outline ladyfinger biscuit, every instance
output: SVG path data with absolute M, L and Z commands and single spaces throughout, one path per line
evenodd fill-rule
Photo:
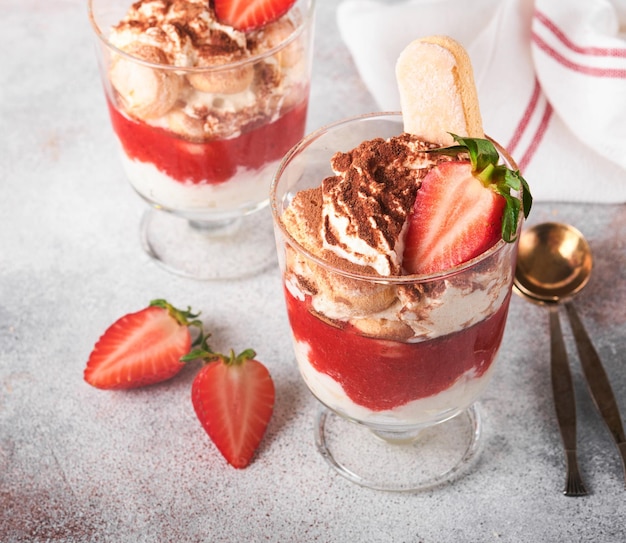
M 121 100 L 123 106 L 130 115 L 143 120 L 157 118 L 166 113 L 173 107 L 177 100 L 182 87 L 180 77 L 175 73 L 147 66 L 120 56 L 113 59 L 110 69 L 109 75 L 111 83 Z M 131 55 L 154 64 L 167 64 L 167 58 L 164 52 L 155 46 L 134 42 L 123 49 Z
M 405 131 L 430 142 L 448 145 L 454 143 L 450 133 L 468 137 L 484 137 L 477 93 L 471 63 L 467 52 L 458 42 L 446 36 L 432 36 L 413 41 L 401 53 L 396 64 L 396 75 L 400 96 Z

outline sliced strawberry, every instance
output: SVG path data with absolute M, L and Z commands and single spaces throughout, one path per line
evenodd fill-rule
M 232 354 L 228 357 L 213 354 L 209 355 L 210 362 L 201 369 L 195 378 L 192 387 L 192 402 L 197 416 L 204 429 L 227 461 L 236 468 L 244 468 L 248 466 L 263 437 L 273 411 L 275 395 L 275 388 L 268 370 L 263 364 L 253 359 L 255 355 L 254 351 L 249 350 L 236 357 Z M 190 358 L 195 355 L 191 353 Z
M 501 238 L 509 244 L 517 239 L 521 213 L 527 218 L 532 206 L 532 197 L 528 184 L 518 171 L 511 170 L 504 164 L 499 163 L 500 155 L 491 140 L 479 138 L 465 138 L 451 134 L 457 145 L 427 152 L 455 157 L 454 161 L 442 162 L 427 174 L 417 195 L 413 210 L 409 218 L 403 258 L 403 268 L 407 273 L 426 274 L 443 271 L 476 257 L 491 247 Z M 459 153 L 467 153 L 469 161 L 459 160 Z
M 403 259 L 403 266 L 408 273 L 421 274 L 430 274 L 448 269 L 476 257 L 495 244 L 501 237 L 503 215 L 505 204 L 505 198 L 481 182 L 472 172 L 472 164 L 468 161 L 451 161 L 441 163 L 427 174 L 417 195 L 413 210 L 410 216 Z
M 163 300 L 153 300 L 148 308 L 123 316 L 110 326 L 97 342 L 89 358 L 84 374 L 84 379 L 92 386 L 103 389 L 129 389 L 148 385 L 169 379 L 178 373 L 185 365 L 179 360 L 191 350 L 191 337 L 189 326 L 200 326 L 199 321 L 188 321 L 198 316 L 186 311 L 179 311 Z
M 287 12 L 294 4 L 296 0 L 214 0 L 214 7 L 217 19 L 223 24 L 229 25 L 238 30 L 243 31 L 248 31 L 256 29 L 276 20 Z

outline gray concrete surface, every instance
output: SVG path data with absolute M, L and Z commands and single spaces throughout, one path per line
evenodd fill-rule
M 547 312 L 514 297 L 495 378 L 481 401 L 485 427 L 482 455 L 473 472 L 451 485 L 420 494 L 389 494 L 361 488 L 334 474 L 315 450 L 312 430 L 316 404 L 298 376 L 294 363 L 277 267 L 250 279 L 220 283 L 202 282 L 172 276 L 153 264 L 140 248 L 137 230 L 145 205 L 127 184 L 117 157 L 100 83 L 83 0 L 6 0 L 0 18 L 0 416 L 0 541 L 83 542 L 97 541 L 360 542 L 501 542 L 578 541 L 612 542 L 625 541 L 626 486 L 616 451 L 587 394 L 568 327 L 564 327 L 578 395 L 580 463 L 592 494 L 578 499 L 563 497 L 564 462 L 551 401 Z M 101 392 L 83 383 L 82 372 L 92 346 L 104 329 L 122 314 L 139 309 L 158 296 L 199 309 L 218 349 L 254 347 L 273 375 L 277 386 L 276 411 L 255 462 L 241 472 L 226 465 L 198 424 L 188 397 L 195 367 L 186 368 L 176 380 L 147 389 L 128 392 Z M 626 207 L 622 205 L 579 205 L 543 202 L 537 205 L 530 221 L 564 220 L 585 232 L 597 257 L 592 280 L 576 303 L 611 377 L 622 412 L 626 414 Z M 376 109 L 337 33 L 334 1 L 320 0 L 309 130 L 336 119 Z

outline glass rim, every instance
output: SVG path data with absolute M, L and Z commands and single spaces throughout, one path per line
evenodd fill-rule
M 274 221 L 289 244 L 308 259 L 328 270 L 339 275 L 352 279 L 383 284 L 393 284 L 422 283 L 443 279 L 457 275 L 479 264 L 509 246 L 515 245 L 519 238 L 524 221 L 522 205 L 518 215 L 518 223 L 515 237 L 512 242 L 507 242 L 501 238 L 491 247 L 481 254 L 452 268 L 429 274 L 411 274 L 382 276 L 375 274 L 363 274 L 347 271 L 332 265 L 327 261 L 312 253 L 295 240 L 285 226 L 278 208 L 277 189 L 282 174 L 294 157 L 323 135 L 333 129 L 358 121 L 389 117 L 402 121 L 402 113 L 398 111 L 382 111 L 357 115 L 329 123 L 319 128 L 307 135 L 288 151 L 281 161 L 272 179 L 270 187 L 270 206 Z M 517 170 L 518 166 L 503 146 L 490 137 L 485 135 L 495 146 L 501 158 L 505 160 L 511 168 Z M 521 193 L 518 197 L 521 202 Z
M 88 0 L 87 10 L 91 27 L 99 41 L 112 52 L 126 59 L 145 66 L 167 72 L 201 73 L 214 72 L 220 72 L 238 68 L 255 63 L 276 54 L 296 40 L 312 22 L 314 15 L 316 0 L 303 0 L 309 8 L 304 15 L 301 24 L 284 40 L 277 45 L 259 54 L 232 62 L 211 66 L 178 66 L 171 64 L 164 64 L 152 62 L 133 55 L 117 47 L 111 43 L 96 19 L 93 8 L 95 0 Z M 129 6 L 133 4 L 129 1 Z

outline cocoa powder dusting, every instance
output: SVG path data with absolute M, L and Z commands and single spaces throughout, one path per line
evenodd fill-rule
M 402 134 L 387 140 L 377 138 L 366 141 L 348 152 L 338 152 L 331 158 L 331 166 L 336 175 L 325 178 L 319 188 L 307 190 L 297 194 L 284 216 L 285 225 L 295 239 L 307 249 L 332 265 L 356 273 L 387 275 L 401 274 L 401 267 L 394 250 L 404 231 L 404 226 L 411 211 L 423 177 L 438 163 L 452 158 L 423 152 L 438 146 L 419 140 L 411 134 Z M 360 243 L 372 248 L 367 254 L 359 252 Z
M 420 141 L 412 135 L 404 134 L 387 140 L 376 138 L 362 143 L 352 151 L 335 153 L 331 161 L 333 169 L 338 175 L 323 181 L 321 190 L 334 208 L 324 224 L 326 244 L 349 253 L 350 238 L 357 238 L 376 251 L 391 253 L 400 237 L 407 218 L 412 208 L 423 177 L 437 161 L 422 151 L 434 146 Z M 342 223 L 343 232 L 335 231 L 333 216 L 342 216 L 350 220 Z M 389 255 L 388 265 L 392 273 L 400 273 L 399 267 Z
M 207 6 L 200 2 L 191 2 L 187 0 L 172 0 L 152 1 L 142 0 L 134 3 L 125 18 L 112 28 L 117 32 L 130 31 L 138 36 L 142 34 L 150 35 L 155 44 L 159 44 L 168 55 L 167 63 L 175 63 L 174 50 L 178 47 L 177 43 L 190 43 L 195 51 L 197 66 L 210 66 L 240 60 L 248 57 L 250 53 L 246 47 L 241 45 L 226 32 L 220 29 L 211 27 L 212 16 L 207 17 Z

